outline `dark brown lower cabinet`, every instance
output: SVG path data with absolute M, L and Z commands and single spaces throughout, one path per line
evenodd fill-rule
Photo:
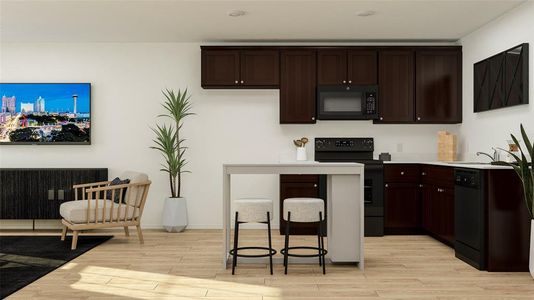
M 454 191 L 449 188 L 440 187 L 432 185 L 423 185 L 421 189 L 422 207 L 422 228 L 428 233 L 434 237 L 452 247 L 454 243 Z
M 386 183 L 385 186 L 385 234 L 412 234 L 420 232 L 420 191 L 418 183 Z
M 324 186 L 325 184 L 319 175 L 280 175 L 280 234 L 285 234 L 286 222 L 283 217 L 283 200 L 288 198 L 303 197 L 323 198 L 325 201 L 326 206 L 326 199 L 324 191 Z M 297 235 L 317 235 L 317 225 L 314 223 L 292 223 L 290 227 L 290 234 Z

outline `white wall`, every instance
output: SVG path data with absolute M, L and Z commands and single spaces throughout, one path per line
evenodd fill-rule
M 35 43 L 1 44 L 1 82 L 92 82 L 92 146 L 0 146 L 0 167 L 108 167 L 112 178 L 127 168 L 147 172 L 153 182 L 143 220 L 145 227 L 159 227 L 164 196 L 168 195 L 167 177 L 159 171 L 160 155 L 150 148 L 152 136 L 149 126 L 155 125 L 155 116 L 162 112 L 160 105 L 162 101 L 161 88 L 190 88 L 196 115 L 187 120 L 184 130 L 190 147 L 187 155 L 192 173 L 184 176 L 183 195 L 188 198 L 190 225 L 195 228 L 212 228 L 221 226 L 221 175 L 223 162 L 273 162 L 293 151 L 292 140 L 304 136 L 371 136 L 375 138 L 377 154 L 384 151 L 391 152 L 394 159 L 414 159 L 435 160 L 437 130 L 457 131 L 458 125 L 374 125 L 369 121 L 321 122 L 315 125 L 278 125 L 278 90 L 204 90 L 200 88 L 200 44 L 161 43 L 157 44 L 129 43 L 93 43 L 87 44 Z M 278 182 L 274 176 L 238 178 L 234 187 L 235 195 L 266 196 L 278 201 Z M 314 152 L 310 146 L 309 155 Z
M 519 127 L 522 122 L 530 136 L 534 136 L 534 99 L 533 95 L 534 83 L 534 2 L 530 1 L 511 11 L 462 39 L 461 43 L 463 47 L 463 124 L 459 127 L 462 138 L 462 147 L 461 152 L 465 152 L 465 159 L 469 160 L 474 158 L 474 153 L 478 151 L 491 152 L 491 147 L 500 147 L 507 148 L 506 140 L 510 138 L 510 133 L 519 134 Z M 529 64 L 529 82 L 530 90 L 529 97 L 531 104 L 478 113 L 473 113 L 473 64 L 488 57 L 525 42 L 530 43 Z

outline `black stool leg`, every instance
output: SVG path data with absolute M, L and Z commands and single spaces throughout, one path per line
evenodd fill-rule
M 324 245 L 324 238 L 323 229 L 325 221 L 324 221 L 322 216 L 322 212 L 319 212 L 320 225 L 320 229 L 321 251 L 320 249 L 321 253 L 320 259 L 321 257 L 322 259 L 323 274 L 324 276 L 326 272 L 325 268 L 325 264 Z
M 270 274 L 273 275 L 273 266 L 272 253 L 271 249 L 272 249 L 271 228 L 270 219 L 270 212 L 267 212 L 267 216 L 268 234 L 269 251 L 270 269 Z
M 290 223 L 290 218 L 291 214 L 292 213 L 288 212 L 288 216 L 286 224 L 285 244 L 284 250 L 285 248 L 284 259 L 284 268 L 285 266 L 284 274 L 287 274 L 288 264 L 288 253 L 289 241 Z
M 238 213 L 236 210 L 235 217 L 234 236 L 234 241 L 233 256 L 232 271 L 232 275 L 236 274 L 235 273 L 235 268 L 237 264 L 238 240 L 239 225 L 238 218 Z
M 319 261 L 319 266 L 322 266 L 322 259 L 321 255 L 322 251 L 321 252 L 322 247 L 321 242 L 321 237 L 322 231 L 321 222 L 319 221 L 317 225 L 317 235 L 318 245 L 319 253 L 318 251 L 319 257 L 318 255 Z

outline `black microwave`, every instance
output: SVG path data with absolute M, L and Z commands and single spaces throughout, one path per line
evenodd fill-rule
M 366 85 L 362 86 L 350 85 L 337 85 L 333 86 L 317 86 L 317 119 L 322 120 L 367 120 L 378 119 L 378 86 L 374 85 Z

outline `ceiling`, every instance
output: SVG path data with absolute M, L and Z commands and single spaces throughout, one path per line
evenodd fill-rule
M 486 1 L 482 0 L 448 1 L 409 1 L 399 0 L 379 1 L 316 1 L 294 0 L 287 1 L 263 0 L 236 1 L 172 0 L 94 0 L 90 1 L 70 0 L 0 0 L 0 40 L 6 42 L 174 42 L 197 41 L 203 42 L 288 41 L 319 42 L 344 41 L 348 42 L 369 41 L 455 41 L 524 2 L 516 0 Z M 240 17 L 229 17 L 228 12 L 234 9 L 243 10 L 246 14 Z M 373 16 L 360 17 L 356 14 L 367 11 L 375 11 Z

